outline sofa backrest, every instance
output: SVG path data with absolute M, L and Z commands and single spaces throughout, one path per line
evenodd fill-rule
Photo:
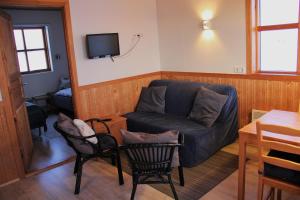
M 205 83 L 197 82 L 182 81 L 170 80 L 155 80 L 150 83 L 150 87 L 161 86 L 167 86 L 166 96 L 165 98 L 166 102 L 165 111 L 166 113 L 171 114 L 182 116 L 188 116 L 192 108 L 193 104 L 198 88 L 203 86 L 220 94 L 227 95 L 228 98 L 217 121 L 224 121 L 228 113 L 233 107 L 237 107 L 237 94 L 235 88 L 231 86 L 225 85 L 221 85 Z

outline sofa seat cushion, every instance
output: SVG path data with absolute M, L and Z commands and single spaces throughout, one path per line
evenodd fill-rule
M 229 130 L 224 129 L 220 129 L 219 124 L 216 124 L 212 127 L 208 128 L 191 120 L 186 119 L 185 117 L 167 114 L 135 112 L 124 115 L 127 119 L 127 127 L 129 131 L 137 132 L 158 133 L 170 130 L 177 130 L 184 135 L 184 145 L 181 150 L 180 154 L 182 159 L 183 167 L 191 167 L 195 166 L 199 164 L 203 161 L 207 159 L 214 153 L 222 146 L 223 138 L 227 137 L 220 132 L 220 131 L 225 132 Z
M 161 130 L 165 131 L 172 130 L 177 130 L 181 132 L 189 133 L 193 133 L 201 135 L 202 134 L 206 134 L 207 127 L 205 127 L 202 125 L 198 123 L 181 116 L 174 115 L 168 114 L 148 113 L 138 112 L 132 112 L 134 113 L 129 113 L 124 116 L 128 119 L 127 120 L 136 122 L 145 127 L 149 125 L 154 128 L 154 132 L 156 132 L 156 130 Z

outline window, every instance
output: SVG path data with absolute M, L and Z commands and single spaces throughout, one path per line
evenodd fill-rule
M 34 73 L 46 71 L 51 71 L 49 51 L 48 47 L 47 30 L 47 26 L 37 26 L 33 27 L 18 27 L 14 28 L 14 34 L 17 52 L 17 55 L 19 63 L 20 70 L 22 74 Z
M 247 18 L 247 22 L 249 25 L 247 33 L 248 34 L 247 41 L 247 58 L 248 72 L 288 74 L 300 74 L 300 56 L 299 52 L 300 48 L 299 37 L 300 37 L 299 30 L 299 8 L 300 0 L 247 0 L 248 11 Z

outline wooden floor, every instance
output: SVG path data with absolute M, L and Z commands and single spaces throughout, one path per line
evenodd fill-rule
M 75 182 L 75 177 L 72 173 L 74 163 L 73 162 L 46 172 L 38 175 L 27 178 L 23 180 L 4 187 L 0 189 L 0 199 L 23 199 L 30 199 L 34 200 L 47 199 L 71 199 L 87 199 L 91 200 L 96 199 L 116 199 L 126 200 L 130 199 L 131 187 L 131 177 L 124 173 L 125 185 L 119 187 L 117 180 L 117 173 L 116 169 L 107 163 L 101 160 L 99 161 L 90 161 L 85 165 L 83 175 L 81 193 L 77 196 L 73 195 L 73 191 Z M 205 200 L 237 200 L 237 181 L 238 171 L 236 171 L 207 194 L 200 199 Z M 257 169 L 257 162 L 253 161 L 248 161 L 247 166 L 246 193 L 246 199 L 249 200 L 256 199 Z M 137 200 L 142 199 L 161 199 L 163 200 L 171 198 L 147 185 L 138 186 L 136 197 Z M 223 150 L 232 153 L 237 153 L 238 149 L 238 145 L 235 143 L 224 148 Z M 283 192 L 283 199 L 288 200 L 299 200 L 300 196 L 293 196 L 290 194 Z M 254 148 L 250 148 L 249 151 L 251 153 L 255 152 Z
M 29 167 L 28 172 L 32 172 L 40 170 L 46 168 L 50 166 L 64 161 L 75 155 L 74 151 L 67 145 L 64 138 L 58 133 L 56 131 L 53 127 L 53 125 L 57 118 L 57 115 L 50 115 L 47 119 L 48 132 L 43 131 L 40 137 L 37 129 L 32 130 L 33 142 L 33 152 L 31 162 Z

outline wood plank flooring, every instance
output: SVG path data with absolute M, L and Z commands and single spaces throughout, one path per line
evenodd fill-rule
M 57 120 L 57 115 L 50 115 L 47 119 L 48 132 L 43 131 L 40 137 L 37 129 L 32 130 L 33 140 L 33 152 L 31 162 L 29 168 L 26 172 L 34 172 L 48 167 L 55 164 L 62 162 L 71 158 L 71 157 L 75 157 L 75 153 L 67 144 L 65 140 L 53 127 L 54 122 Z
M 103 199 L 107 200 L 111 199 L 118 200 L 129 200 L 132 187 L 131 182 L 131 177 L 124 173 L 125 185 L 121 186 L 118 185 L 116 168 L 103 161 L 99 160 L 100 162 L 90 161 L 85 165 L 83 174 L 81 192 L 78 196 L 73 195 L 75 181 L 75 177 L 72 173 L 74 163 L 73 162 L 46 172 L 35 176 L 33 176 L 7 186 L 0 188 L 0 199 L 6 200 L 7 199 L 21 200 L 26 199 L 39 200 L 43 199 L 50 200 L 55 199 L 59 200 L 66 199 L 70 200 L 83 199 L 87 199 L 91 200 L 96 199 Z M 200 200 L 233 200 L 237 199 L 237 181 L 238 171 L 236 171 L 203 197 Z M 248 161 L 247 166 L 246 191 L 246 200 L 256 199 L 257 175 L 257 162 L 253 161 Z M 143 199 L 147 200 L 160 199 L 165 200 L 171 198 L 147 185 L 139 185 L 137 190 L 136 197 L 137 200 Z M 235 143 L 222 149 L 225 151 L 236 154 L 238 151 L 238 144 Z M 283 191 L 283 200 L 299 200 L 300 196 L 294 196 Z M 251 154 L 256 151 L 253 147 L 247 150 Z

